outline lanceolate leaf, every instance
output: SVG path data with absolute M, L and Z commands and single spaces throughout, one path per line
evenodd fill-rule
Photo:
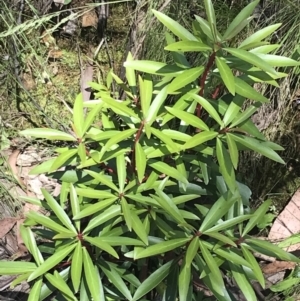
M 41 288 L 43 283 L 43 281 L 44 280 L 41 279 L 37 280 L 31 288 L 30 291 L 28 298 L 28 300 L 26 301 L 36 301 L 36 297 L 39 296 L 40 296 L 41 292 Z
M 243 231 L 242 236 L 243 237 L 247 234 L 264 218 L 266 213 L 269 209 L 270 207 L 271 201 L 270 199 L 266 201 L 254 212 L 253 216 L 248 222 Z
M 241 249 L 243 253 L 245 259 L 250 263 L 251 267 L 252 270 L 256 278 L 262 287 L 265 288 L 265 281 L 264 276 L 262 272 L 261 268 L 258 263 L 257 260 L 251 252 L 243 245 L 241 245 Z
M 255 8 L 258 4 L 260 0 L 256 0 L 247 5 L 246 7 L 242 9 L 239 13 L 233 20 L 228 27 L 224 34 L 222 38 L 223 40 L 227 40 L 232 38 L 238 34 L 249 22 L 248 16 L 249 17 L 250 17 Z
M 24 273 L 33 272 L 37 269 L 37 265 L 36 264 L 32 262 L 14 261 L 7 261 L 1 260 L 0 263 L 0 275 L 16 275 Z
M 47 203 L 52 210 L 64 226 L 74 233 L 78 233 L 77 232 L 75 228 L 70 219 L 64 210 L 58 203 L 46 190 L 42 188 L 41 191 L 47 202 Z
M 173 80 L 168 86 L 167 92 L 170 93 L 171 93 L 180 89 L 192 83 L 196 80 L 199 79 L 200 75 L 203 73 L 204 69 L 203 65 L 199 67 L 193 68 L 188 69 L 184 71 Z
M 135 146 L 135 152 L 136 168 L 138 179 L 139 182 L 142 183 L 142 181 L 145 175 L 145 173 L 147 161 L 145 153 L 142 147 L 138 141 Z
M 68 160 L 75 156 L 78 152 L 78 149 L 69 149 L 71 150 L 67 150 L 59 155 L 55 160 L 52 165 L 48 171 L 54 171 L 58 169 L 66 163 L 67 161 Z
M 186 178 L 178 172 L 175 168 L 170 166 L 170 165 L 163 162 L 149 160 L 148 166 L 149 166 L 163 174 L 167 174 L 166 175 L 176 179 L 183 183 L 187 184 L 188 182 Z
M 219 40 L 218 39 L 217 31 L 216 26 L 216 18 L 215 13 L 212 2 L 211 0 L 204 0 L 204 4 L 206 12 L 208 22 L 210 26 L 211 31 L 214 37 L 215 41 Z
M 75 101 L 73 111 L 73 119 L 74 129 L 78 138 L 82 138 L 83 134 L 84 134 L 83 129 L 84 123 L 83 100 L 83 96 L 81 92 L 76 98 Z
M 166 241 L 150 246 L 147 248 L 138 252 L 136 256 L 135 255 L 135 260 L 137 259 L 149 257 L 153 256 L 170 251 L 175 249 L 185 244 L 192 239 L 190 238 L 176 238 L 178 239 L 174 239 Z
M 264 54 L 256 53 L 257 57 L 258 56 L 265 61 L 265 62 L 274 67 L 278 67 L 295 66 L 299 66 L 300 64 L 300 62 L 297 61 L 287 57 L 276 55 L 268 54 Z
M 220 126 L 223 126 L 223 123 L 218 113 L 212 105 L 204 98 L 198 95 L 194 94 L 187 93 L 191 96 L 191 97 L 199 103 L 210 115 Z
M 99 173 L 89 170 L 85 170 L 85 172 L 97 180 L 101 183 L 107 186 L 113 190 L 117 192 L 119 190 L 115 184 L 113 183 L 111 178 L 103 173 Z
M 255 293 L 250 282 L 241 266 L 229 262 L 230 269 L 236 282 L 243 293 L 247 301 L 257 301 L 257 298 Z
M 284 164 L 284 162 L 281 158 L 275 151 L 259 142 L 259 140 L 250 137 L 244 136 L 237 134 L 233 134 L 232 137 L 235 141 L 240 143 L 245 146 L 249 149 L 253 150 L 273 160 L 282 164 Z
M 181 301 L 190 301 L 186 298 L 188 298 L 188 294 L 190 286 L 191 278 L 191 265 L 187 264 L 186 261 L 183 261 L 179 275 L 178 281 L 179 299 Z
M 235 169 L 237 169 L 238 165 L 239 158 L 239 154 L 238 149 L 234 140 L 231 136 L 231 134 L 227 133 L 226 136 L 227 143 L 230 157 L 231 159 L 231 161 Z
M 61 263 L 63 259 L 71 253 L 76 246 L 76 244 L 72 244 L 72 245 L 66 247 L 56 252 L 51 256 L 41 265 L 29 276 L 28 280 L 29 282 L 44 274 L 54 267 L 59 263 Z
M 277 76 L 277 73 L 274 68 L 273 68 L 258 56 L 252 53 L 245 50 L 240 49 L 228 48 L 224 48 L 224 50 L 228 52 L 234 56 L 259 68 L 262 70 L 263 70 L 270 73 L 275 76 Z
M 136 213 L 136 212 L 132 210 L 131 212 L 132 226 L 132 227 L 134 231 L 137 235 L 144 243 L 146 245 L 148 245 L 148 236 L 143 224 L 139 217 Z
M 236 77 L 234 78 L 235 82 L 235 89 L 238 94 L 244 97 L 264 103 L 269 102 L 269 100 L 258 92 L 248 84 L 244 81 L 238 77 Z
M 144 79 L 140 76 L 139 77 L 140 99 L 141 107 L 143 114 L 144 119 L 146 118 L 150 105 L 152 99 L 153 87 L 153 83 L 149 75 L 146 75 Z
M 84 248 L 86 247 L 82 248 L 83 252 L 84 273 L 85 274 L 86 282 L 93 299 L 93 301 L 100 301 L 102 300 L 101 296 L 102 284 L 98 282 L 100 281 L 97 279 L 99 279 L 98 274 L 96 270 L 97 268 L 93 263 L 91 258 L 86 248 Z
M 276 24 L 274 24 L 266 27 L 260 30 L 259 30 L 247 38 L 240 44 L 239 48 L 241 48 L 250 44 L 259 42 L 261 41 L 270 35 L 279 28 L 282 24 L 280 23 Z
M 233 195 L 231 193 L 227 192 L 216 201 L 210 209 L 204 219 L 199 230 L 201 232 L 203 232 L 207 230 L 217 223 L 217 221 L 225 215 L 232 206 L 238 199 L 239 197 L 238 193 L 237 193 Z
M 107 243 L 103 241 L 101 237 L 92 237 L 84 236 L 84 241 L 86 241 L 90 243 L 92 245 L 96 246 L 100 249 L 108 253 L 114 257 L 116 258 L 120 258 L 119 257 L 115 250 Z
M 196 147 L 202 145 L 203 143 L 213 139 L 218 136 L 218 132 L 210 131 L 205 131 L 198 134 L 197 134 L 191 138 L 182 146 L 182 150 L 183 150 Z
M 121 202 L 122 212 L 125 220 L 126 226 L 127 226 L 129 231 L 132 231 L 132 217 L 130 208 L 125 198 L 123 197 L 121 198 Z
M 223 176 L 225 181 L 229 188 L 232 192 L 236 189 L 236 185 L 235 174 L 233 166 L 229 155 L 227 150 L 224 146 L 222 142 L 219 138 L 217 138 L 216 149 L 217 157 L 220 168 L 220 171 Z
M 196 116 L 190 113 L 186 112 L 182 110 L 177 109 L 173 107 L 165 107 L 168 112 L 169 112 L 181 120 L 182 120 L 188 124 L 194 126 L 192 127 L 196 127 L 198 129 L 209 131 L 209 127 L 206 124 L 206 123 Z
M 43 138 L 48 140 L 52 140 L 71 141 L 76 141 L 77 139 L 73 136 L 71 135 L 57 130 L 44 128 L 36 128 L 32 129 L 27 129 L 20 132 L 21 135 L 34 137 L 35 138 Z
M 160 12 L 153 9 L 152 10 L 153 14 L 157 17 L 158 20 L 162 23 L 174 34 L 178 37 L 183 40 L 196 41 L 197 41 L 197 38 L 191 33 L 182 26 L 180 24 L 164 14 Z
M 186 265 L 190 266 L 192 263 L 199 249 L 199 236 L 198 238 L 197 236 L 193 238 L 188 247 L 187 250 L 185 258 Z
M 118 178 L 119 188 L 119 192 L 120 194 L 124 192 L 124 188 L 127 174 L 126 173 L 126 166 L 125 157 L 123 153 L 119 155 L 118 155 L 116 159 L 117 172 Z
M 217 284 L 218 285 L 214 286 L 219 288 L 218 294 L 219 293 L 220 295 L 224 294 L 222 292 L 224 285 L 225 287 L 223 280 L 220 270 L 217 264 L 216 263 L 214 258 L 206 247 L 202 242 L 203 241 L 199 240 L 200 249 L 204 260 L 205 261 Z
M 229 91 L 232 95 L 235 95 L 235 82 L 234 77 L 231 71 L 231 70 L 226 63 L 222 58 L 216 57 L 216 64 L 219 71 L 221 77 L 225 85 Z
M 71 278 L 73 286 L 75 293 L 77 293 L 78 292 L 81 281 L 82 270 L 83 264 L 83 258 L 81 242 L 79 240 L 74 251 L 71 262 Z
M 195 52 L 200 52 L 205 51 L 212 50 L 212 47 L 209 46 L 202 43 L 198 41 L 180 41 L 169 45 L 164 48 L 165 50 L 172 51 Z
M 163 142 L 175 152 L 179 152 L 179 145 L 178 145 L 170 138 L 159 130 L 156 129 L 151 127 L 151 129 L 150 129 L 153 134 Z
M 149 292 L 159 285 L 167 276 L 169 273 L 173 261 L 171 260 L 159 268 L 149 276 L 146 279 L 138 288 L 135 293 L 133 297 L 132 301 L 136 301 L 139 300 Z

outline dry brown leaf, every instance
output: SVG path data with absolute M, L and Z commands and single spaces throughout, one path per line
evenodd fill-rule
M 291 199 L 282 212 L 278 216 L 274 222 L 269 234 L 268 239 L 273 240 L 282 240 L 289 237 L 294 234 L 300 233 L 300 189 L 296 191 L 296 192 Z M 298 243 L 285 249 L 290 252 L 300 249 L 300 243 Z
M 294 269 L 296 265 L 296 263 L 283 261 L 274 261 L 274 262 L 267 264 L 262 267 L 262 272 L 265 274 L 274 274 L 282 271 Z
M 95 11 L 88 11 L 90 12 L 86 12 L 82 17 L 82 27 L 98 26 L 97 25 L 97 20 L 98 22 L 97 13 L 96 15 Z
M 10 217 L 12 218 L 5 218 L 1 220 L 0 221 L 0 239 L 4 237 L 14 226 L 18 219 Z

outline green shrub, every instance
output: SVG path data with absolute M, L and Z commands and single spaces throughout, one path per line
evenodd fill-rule
M 207 21 L 196 15 L 192 33 L 162 13 L 153 10 L 155 15 L 172 33 L 166 33 L 167 47 L 174 59 L 173 65 L 150 61 L 134 61 L 130 53 L 125 63 L 127 83 L 122 82 L 113 72 L 109 73 L 105 84 L 91 83 L 96 100 L 84 103 L 81 94 L 76 98 L 73 111 L 72 132 L 66 133 L 51 129 L 30 129 L 23 131 L 23 135 L 58 141 L 69 141 L 69 146 L 57 149 L 58 156 L 38 166 L 32 173 L 46 173 L 62 182 L 60 197 L 56 200 L 44 189 L 44 202 L 27 197 L 28 201 L 38 205 L 49 211 L 49 216 L 30 211 L 21 231 L 24 242 L 33 258 L 32 262 L 0 262 L 0 274 L 22 274 L 13 282 L 29 281 L 32 285 L 29 300 L 43 300 L 53 292 L 61 300 L 154 300 L 160 298 L 167 301 L 203 300 L 204 292 L 198 289 L 199 285 L 206 286 L 218 300 L 235 300 L 233 294 L 225 287 L 224 275 L 232 276 L 247 300 L 257 300 L 250 281 L 255 279 L 264 287 L 264 276 L 252 252 L 257 252 L 285 260 L 300 262 L 298 258 L 267 242 L 252 237 L 248 234 L 264 218 L 271 201 L 266 201 L 253 213 L 249 207 L 250 189 L 235 179 L 241 150 L 253 150 L 277 162 L 284 163 L 276 151 L 283 150 L 280 146 L 266 140 L 253 123 L 250 118 L 260 105 L 268 100 L 253 88 L 254 83 L 266 83 L 276 86 L 276 80 L 286 75 L 273 68 L 298 65 L 294 60 L 269 54 L 280 45 L 271 45 L 264 40 L 278 28 L 279 24 L 269 26 L 251 35 L 236 48 L 230 47 L 231 41 L 252 19 L 251 14 L 259 1 L 252 2 L 237 15 L 223 35 L 217 31 L 214 11 L 210 0 L 205 0 Z M 201 52 L 208 63 L 204 66 L 193 66 L 183 53 Z M 218 96 L 217 90 L 223 86 L 229 93 Z M 244 109 L 248 99 L 253 101 Z M 124 100 L 119 100 L 122 93 L 126 96 Z

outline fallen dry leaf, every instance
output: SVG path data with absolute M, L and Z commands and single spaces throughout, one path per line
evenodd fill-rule
M 283 261 L 274 261 L 274 262 L 267 264 L 262 267 L 262 272 L 265 274 L 274 274 L 283 271 L 287 270 L 294 269 L 296 265 L 296 263 Z
M 97 15 L 95 11 L 88 11 L 90 12 L 86 12 L 82 17 L 82 27 L 98 26 L 97 25 L 98 19 Z
M 12 218 L 5 218 L 1 220 L 0 221 L 0 239 L 4 237 L 14 226 L 18 219 L 10 217 Z

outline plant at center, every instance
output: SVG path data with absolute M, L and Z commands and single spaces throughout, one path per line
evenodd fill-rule
M 266 201 L 253 213 L 249 208 L 250 189 L 235 179 L 241 150 L 252 150 L 277 162 L 284 163 L 276 151 L 283 150 L 280 146 L 266 140 L 250 119 L 259 106 L 268 100 L 253 88 L 254 84 L 265 83 L 278 86 L 276 80 L 286 75 L 274 68 L 299 64 L 288 58 L 269 54 L 281 45 L 272 45 L 265 41 L 281 24 L 271 25 L 254 33 L 239 44 L 237 48 L 232 47 L 233 41 L 241 30 L 247 26 L 258 1 L 252 2 L 237 15 L 222 35 L 217 29 L 214 11 L 211 0 L 204 0 L 207 20 L 195 15 L 192 33 L 164 14 L 153 10 L 154 15 L 167 27 L 165 50 L 170 52 L 174 62 L 170 64 L 143 60 L 133 60 L 130 53 L 124 65 L 126 69 L 126 83 L 111 71 L 108 75 L 105 83 L 91 83 L 95 97 L 93 101 L 83 102 L 81 94 L 76 98 L 73 111 L 72 131 L 67 133 L 51 129 L 30 129 L 23 131 L 23 135 L 52 140 L 69 142 L 67 147 L 57 149 L 58 156 L 36 167 L 32 173 L 46 173 L 62 182 L 60 196 L 56 199 L 43 189 L 44 201 L 27 198 L 28 202 L 37 203 L 49 213 L 30 212 L 21 230 L 24 242 L 33 258 L 32 262 L 0 262 L 0 274 L 21 274 L 13 284 L 26 280 L 32 284 L 29 300 L 42 300 L 53 293 L 63 300 L 146 300 L 185 301 L 205 299 L 205 286 L 217 300 L 236 300 L 224 280 L 225 275 L 232 277 L 248 300 L 257 300 L 250 281 L 256 280 L 264 287 L 264 277 L 253 252 L 271 255 L 284 260 L 299 261 L 296 257 L 267 242 L 251 237 L 248 233 L 264 218 L 271 201 Z M 189 59 L 189 52 L 201 52 L 203 66 L 195 66 Z

